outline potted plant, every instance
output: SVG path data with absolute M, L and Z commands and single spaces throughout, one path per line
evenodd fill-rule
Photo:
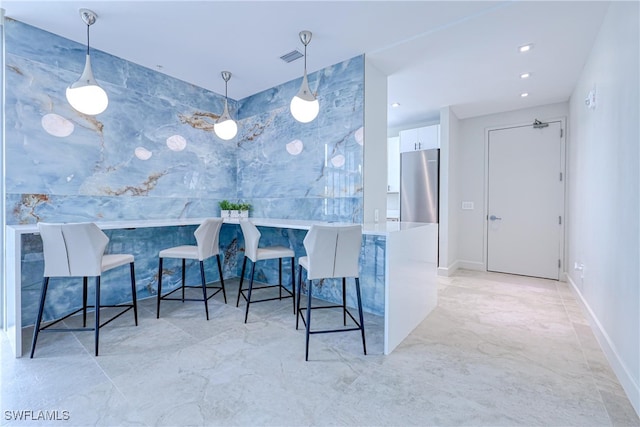
M 249 203 L 240 203 L 238 204 L 238 208 L 240 215 L 238 215 L 242 218 L 247 218 L 249 215 L 249 211 L 251 207 L 251 204 Z
M 221 210 L 220 215 L 223 218 L 228 217 L 226 218 L 230 217 L 230 211 L 234 208 L 234 204 L 230 202 L 227 200 L 223 200 L 219 202 L 219 206 Z

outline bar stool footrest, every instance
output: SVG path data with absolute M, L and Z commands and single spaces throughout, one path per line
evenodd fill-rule
M 265 286 L 253 287 L 252 292 L 256 290 L 263 289 L 275 289 L 280 288 L 288 293 L 288 295 L 280 296 L 276 297 L 257 300 L 252 299 L 250 303 L 264 302 L 267 301 L 280 300 L 284 298 L 293 298 L 294 296 L 293 292 L 288 289 L 282 285 L 263 285 Z M 246 290 L 247 292 L 249 288 L 240 290 L 240 295 L 244 298 L 245 302 L 249 299 L 247 297 L 245 294 Z
M 174 297 L 170 297 L 173 293 L 182 290 L 183 287 L 179 287 L 158 298 L 161 300 L 184 301 L 204 301 L 204 298 L 183 298 L 185 299 Z M 206 290 L 213 289 L 217 289 L 215 292 L 207 296 L 207 301 L 216 295 L 223 290 L 223 286 L 206 286 Z M 189 288 L 202 290 L 202 285 L 185 285 L 184 288 Z

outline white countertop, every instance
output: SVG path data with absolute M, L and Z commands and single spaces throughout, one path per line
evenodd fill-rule
M 177 219 L 158 219 L 136 220 L 104 221 L 95 221 L 96 225 L 105 230 L 112 229 L 145 228 L 190 225 L 199 225 L 206 218 L 181 218 Z M 249 218 L 249 220 L 257 226 L 294 229 L 307 230 L 313 225 L 353 225 L 350 223 L 305 220 L 262 218 Z M 418 223 L 393 221 L 384 221 L 386 222 L 368 223 L 363 224 L 363 234 L 368 235 L 376 235 L 385 236 L 391 233 L 426 226 L 433 226 L 437 227 L 437 224 Z M 18 224 L 16 225 L 7 225 L 7 229 L 19 234 L 30 234 L 38 232 L 37 224 Z M 224 223 L 235 224 L 239 224 L 240 219 L 235 219 L 225 218 Z

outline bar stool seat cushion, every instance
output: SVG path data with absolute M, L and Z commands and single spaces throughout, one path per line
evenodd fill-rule
M 166 249 L 159 252 L 159 257 L 164 258 L 194 259 L 199 259 L 198 250 L 197 246 L 186 245 L 179 246 Z
M 103 272 L 119 266 L 129 264 L 134 262 L 134 256 L 130 254 L 108 254 L 103 256 L 101 264 Z
M 292 249 L 282 246 L 269 246 L 271 247 L 259 248 L 257 250 L 257 260 L 263 260 L 283 258 L 291 258 L 295 257 L 295 253 Z

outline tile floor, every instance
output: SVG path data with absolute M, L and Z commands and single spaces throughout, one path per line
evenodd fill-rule
M 382 318 L 366 316 L 368 356 L 364 356 L 358 332 L 312 336 L 309 362 L 304 362 L 304 331 L 295 329 L 290 299 L 252 305 L 247 325 L 242 322 L 244 309 L 235 307 L 237 281 L 227 281 L 229 305 L 223 305 L 217 295 L 210 308 L 210 321 L 206 322 L 202 303 L 163 302 L 161 319 L 155 319 L 155 300 L 140 301 L 138 328 L 129 313 L 101 330 L 101 355 L 94 358 L 92 333 L 42 334 L 34 358 L 13 359 L 6 337 L 2 336 L 1 395 L 2 425 L 113 426 L 142 425 L 178 426 L 187 425 L 267 425 L 272 426 L 325 425 L 358 426 L 452 425 L 511 426 L 639 426 L 639 420 L 607 362 L 566 283 L 499 274 L 459 271 L 455 276 L 439 279 L 439 306 L 390 356 L 382 356 Z M 16 421 L 12 411 L 30 411 L 36 418 L 41 410 L 68 421 Z M 315 318 L 325 323 L 331 313 L 323 313 Z M 25 330 L 25 347 L 29 347 L 31 331 Z

